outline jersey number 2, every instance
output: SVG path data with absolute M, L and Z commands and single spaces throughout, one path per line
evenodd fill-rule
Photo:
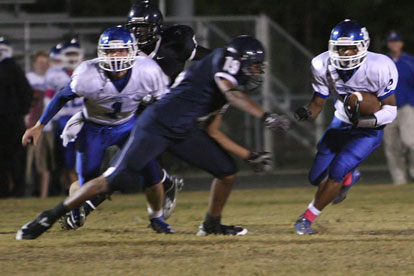
M 117 118 L 117 114 L 121 112 L 122 104 L 121 102 L 116 102 L 111 106 L 113 110 L 111 113 L 110 113 L 105 114 L 112 118 L 115 119 Z
M 238 70 L 239 72 L 240 65 L 240 61 L 232 59 L 234 58 L 232 57 L 225 57 L 226 60 L 225 61 L 223 68 L 223 70 L 228 72 L 233 75 L 237 74 Z

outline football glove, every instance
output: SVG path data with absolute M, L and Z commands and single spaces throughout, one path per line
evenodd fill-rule
M 254 172 L 263 172 L 265 168 L 266 165 L 270 165 L 271 163 L 271 154 L 268 152 L 256 152 L 252 151 L 247 159 L 244 160 L 252 167 L 252 168 Z
M 285 116 L 281 116 L 275 113 L 269 113 L 265 112 L 262 118 L 265 127 L 273 131 L 279 130 L 280 131 L 284 131 L 288 130 L 290 126 L 290 122 L 288 118 Z
M 299 108 L 295 111 L 294 116 L 297 121 L 301 121 L 310 119 L 312 115 L 311 111 L 309 110 L 307 106 L 304 106 Z
M 353 108 L 349 105 L 350 95 L 346 95 L 344 99 L 344 106 L 345 112 L 349 119 L 351 123 L 355 126 L 357 126 L 359 121 L 360 115 L 360 102 L 357 98 L 355 102 L 355 107 Z

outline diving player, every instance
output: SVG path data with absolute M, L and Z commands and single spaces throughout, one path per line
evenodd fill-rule
M 398 79 L 398 73 L 393 61 L 386 56 L 368 51 L 370 39 L 367 30 L 357 22 L 347 19 L 333 28 L 329 42 L 329 51 L 322 53 L 312 60 L 313 86 L 314 94 L 312 100 L 305 106 L 298 109 L 295 114 L 297 120 L 313 120 L 319 115 L 327 98 L 332 94 L 336 97 L 335 102 L 335 115 L 330 125 L 319 142 L 317 147 L 318 151 L 309 174 L 310 183 L 318 187 L 315 197 L 306 210 L 295 223 L 296 233 L 300 235 L 316 233 L 311 227 L 312 223 L 325 207 L 334 200 L 338 203 L 344 199 L 348 190 L 360 177 L 359 173 L 356 169 L 381 143 L 383 135 L 383 128 L 394 120 L 397 114 L 396 101 L 394 93 Z M 375 94 L 382 104 L 381 109 L 371 116 L 360 116 L 358 108 L 351 112 L 344 108 L 344 103 L 353 92 L 367 92 Z
M 119 157 L 105 173 L 82 186 L 79 190 L 52 209 L 43 212 L 33 220 L 26 224 L 17 232 L 16 239 L 34 239 L 50 228 L 59 217 L 71 209 L 75 208 L 88 199 L 98 194 L 105 193 L 122 188 L 123 180 L 129 178 L 136 172 L 142 169 L 148 162 L 161 154 L 168 149 L 175 155 L 191 164 L 211 173 L 215 178 L 212 184 L 210 201 L 205 221 L 201 224 L 197 235 L 219 234 L 224 235 L 243 235 L 247 234 L 247 229 L 239 226 L 229 226 L 221 224 L 221 214 L 232 187 L 237 169 L 235 163 L 229 154 L 205 132 L 197 128 L 197 118 L 203 117 L 220 109 L 227 103 L 262 120 L 265 127 L 274 130 L 278 129 L 285 130 L 289 127 L 289 121 L 283 117 L 265 112 L 236 87 L 252 82 L 263 73 L 264 51 L 262 44 L 254 38 L 249 36 L 236 37 L 226 48 L 217 49 L 209 55 L 191 67 L 186 73 L 182 82 L 165 97 L 151 105 L 138 117 L 135 128 L 131 133 L 130 140 L 123 148 Z
M 160 67 L 151 59 L 144 57 L 136 57 L 137 48 L 134 36 L 125 27 L 113 27 L 104 31 L 100 38 L 98 46 L 98 58 L 81 63 L 74 73 L 69 83 L 57 93 L 34 128 L 27 130 L 23 138 L 24 145 L 32 137 L 35 145 L 43 127 L 69 100 L 82 97 L 86 100 L 82 111 L 72 118 L 65 129 L 63 136 L 65 143 L 76 139 L 77 145 L 77 170 L 79 177 L 79 185 L 81 186 L 87 181 L 98 176 L 106 148 L 113 145 L 123 146 L 126 142 L 136 120 L 135 112 L 142 98 L 149 94 L 158 99 L 168 93 L 167 80 Z M 172 233 L 171 229 L 164 221 L 162 217 L 162 198 L 163 192 L 160 173 L 155 161 L 151 161 L 139 170 L 144 179 L 147 187 L 146 192 L 149 204 L 154 211 L 154 216 L 150 217 L 151 225 L 156 232 Z M 73 229 L 83 225 L 85 217 L 83 210 L 92 204 L 83 203 L 79 214 L 71 212 L 70 216 L 80 216 L 79 220 L 67 218 L 66 222 Z M 72 225 L 79 221 L 79 225 Z
M 155 60 L 169 79 L 170 86 L 172 86 L 179 75 L 183 70 L 187 61 L 199 60 L 210 53 L 211 51 L 199 45 L 196 40 L 193 29 L 189 26 L 185 25 L 174 25 L 170 27 L 164 28 L 163 19 L 163 15 L 159 9 L 148 1 L 144 1 L 132 6 L 128 14 L 126 26 L 134 35 L 137 41 L 139 49 L 138 54 L 141 56 L 147 56 Z M 184 183 L 183 178 L 171 177 L 166 173 L 167 179 L 163 183 L 165 192 L 163 208 L 164 215 L 166 219 L 171 215 L 176 205 L 176 197 L 179 190 L 181 190 Z M 146 108 L 141 104 L 139 112 Z M 151 98 L 146 98 L 151 102 Z M 149 207 L 148 212 L 152 212 Z

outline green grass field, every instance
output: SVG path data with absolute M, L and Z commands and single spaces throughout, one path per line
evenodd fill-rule
M 414 275 L 414 184 L 397 187 L 381 185 L 356 186 L 351 191 L 347 200 L 336 206 L 329 206 L 315 224 L 315 228 L 321 233 L 311 236 L 297 236 L 293 230 L 293 223 L 312 198 L 314 191 L 313 187 L 252 190 L 234 190 L 225 211 L 223 223 L 245 225 L 249 230 L 249 235 L 242 237 L 225 237 L 219 236 L 197 237 L 195 233 L 204 216 L 208 198 L 208 192 L 185 192 L 180 194 L 178 207 L 170 222 L 177 234 L 165 235 L 152 233 L 147 227 L 145 204 L 143 195 L 114 195 L 112 201 L 105 202 L 101 209 L 92 214 L 84 227 L 75 231 L 63 231 L 58 224 L 35 241 L 15 241 L 15 233 L 20 226 L 30 220 L 41 210 L 53 207 L 61 198 L 51 198 L 46 200 L 30 199 L 18 199 L 0 200 L 0 275 L 189 275 Z

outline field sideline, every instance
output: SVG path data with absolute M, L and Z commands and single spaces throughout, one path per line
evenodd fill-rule
M 90 216 L 85 227 L 75 231 L 63 231 L 58 224 L 38 239 L 33 241 L 14 241 L 15 233 L 19 227 L 44 209 L 53 207 L 61 198 L 37 199 L 16 199 L 0 200 L 0 275 L 170 275 L 412 275 L 414 270 L 414 216 L 413 212 L 414 184 L 397 187 L 386 185 L 362 185 L 352 188 L 348 199 L 336 206 L 329 206 L 316 223 L 315 228 L 321 233 L 313 236 L 299 236 L 293 233 L 293 223 L 312 198 L 314 189 L 310 187 L 246 190 L 234 190 L 225 212 L 223 222 L 230 224 L 240 224 L 249 228 L 249 235 L 242 237 L 222 237 L 218 236 L 196 237 L 195 233 L 204 216 L 208 199 L 208 192 L 184 192 L 180 194 L 178 206 L 170 222 L 177 234 L 168 236 L 152 233 L 147 227 L 144 195 L 114 195 L 112 202 L 105 202 L 100 209 Z

